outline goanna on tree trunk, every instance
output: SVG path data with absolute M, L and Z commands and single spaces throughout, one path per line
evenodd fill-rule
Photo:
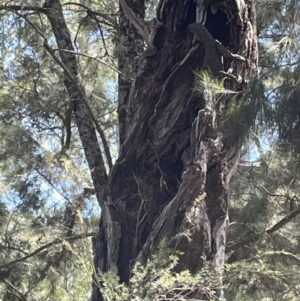
M 212 260 L 215 266 L 222 266 L 225 249 L 228 220 L 227 206 L 228 184 L 237 164 L 242 138 L 228 144 L 218 132 L 218 127 L 231 100 L 228 95 L 224 101 L 227 105 L 217 105 L 215 97 L 206 88 L 202 96 L 193 91 L 195 77 L 194 70 L 202 68 L 207 54 L 205 45 L 199 41 L 195 41 L 192 33 L 188 30 L 188 26 L 195 22 L 203 24 L 213 38 L 217 40 L 233 54 L 237 54 L 246 59 L 234 60 L 225 57 L 223 64 L 224 73 L 231 74 L 223 81 L 228 88 L 240 91 L 246 90 L 249 79 L 255 75 L 257 64 L 257 49 L 255 15 L 252 1 L 212 1 L 190 0 L 160 1 L 157 10 L 157 19 L 147 22 L 142 20 L 137 1 L 120 0 L 121 9 L 130 22 L 128 26 L 132 26 L 145 41 L 146 47 L 143 53 L 136 53 L 138 60 L 138 67 L 135 71 L 127 101 L 122 103 L 122 113 L 123 128 L 119 157 L 110 174 L 109 183 L 102 206 L 100 230 L 99 235 L 94 238 L 95 268 L 105 272 L 112 266 L 117 266 L 121 281 L 128 282 L 130 278 L 130 270 L 135 260 L 146 261 L 151 255 L 163 237 L 173 237 L 179 233 L 186 233 L 177 239 L 176 244 L 177 249 L 184 252 L 180 259 L 178 269 L 188 269 L 193 272 L 200 270 L 205 260 Z M 95 284 L 93 290 L 92 301 L 101 300 L 101 289 Z M 134 47 L 130 47 L 118 55 L 126 55 L 126 51 L 134 52 Z M 140 40 L 136 47 L 140 50 Z

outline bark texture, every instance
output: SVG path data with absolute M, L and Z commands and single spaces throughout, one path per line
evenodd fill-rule
M 251 0 L 237 2 L 233 0 L 215 4 L 206 1 L 182 0 L 169 1 L 163 0 L 159 3 L 154 29 L 152 33 L 147 32 L 152 24 L 142 22 L 135 27 L 144 38 L 148 48 L 140 55 L 138 67 L 133 80 L 128 100 L 122 103 L 126 112 L 126 122 L 120 155 L 111 172 L 106 196 L 102 208 L 100 235 L 94 239 L 95 267 L 105 272 L 112 266 L 116 265 L 122 281 L 127 282 L 130 278 L 130 268 L 136 259 L 146 261 L 163 238 L 183 233 L 173 242 L 177 249 L 183 252 L 178 269 L 190 269 L 193 273 L 201 269 L 205 260 L 212 259 L 216 267 L 222 265 L 226 242 L 226 233 L 228 225 L 227 203 L 228 185 L 237 163 L 242 139 L 229 143 L 217 132 L 230 98 L 222 99 L 223 105 L 219 104 L 209 89 L 204 89 L 204 96 L 193 92 L 195 77 L 194 70 L 202 67 L 205 56 L 205 48 L 203 44 L 193 42 L 193 35 L 186 26 L 196 21 L 204 24 L 212 36 L 218 40 L 233 53 L 241 55 L 247 59 L 247 63 L 229 60 L 224 61 L 224 71 L 231 70 L 236 77 L 241 79 L 240 84 L 233 84 L 230 79 L 226 80 L 225 85 L 240 91 L 246 89 L 245 74 L 250 77 L 255 73 L 257 66 L 257 50 L 255 30 L 255 13 Z M 101 300 L 101 294 L 94 288 L 93 301 Z M 123 5 L 130 6 L 130 2 L 122 0 Z
M 119 89 L 119 105 L 118 109 L 119 123 L 119 146 L 122 147 L 125 138 L 126 124 L 127 106 L 132 82 L 138 68 L 138 60 L 139 56 L 138 53 L 143 53 L 144 42 L 141 36 L 137 32 L 137 31 L 130 21 L 125 15 L 121 6 L 120 11 L 118 34 L 119 39 L 117 47 L 118 59 L 118 63 L 120 72 L 118 85 Z M 138 17 L 144 18 L 145 10 L 145 6 L 144 1 L 129 0 L 128 3 Z

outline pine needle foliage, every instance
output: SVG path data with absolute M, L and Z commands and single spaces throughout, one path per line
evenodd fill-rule
M 187 270 L 176 273 L 176 268 L 180 255 L 167 248 L 165 242 L 162 242 L 157 253 L 144 265 L 137 262 L 132 271 L 132 275 L 129 285 L 121 284 L 117 276 L 117 271 L 113 268 L 107 273 L 99 275 L 99 279 L 102 284 L 102 289 L 104 292 L 105 300 L 116 301 L 126 300 L 127 301 L 141 301 L 178 300 L 194 300 L 195 296 L 199 296 L 208 297 L 212 300 L 218 300 L 218 292 L 221 288 L 220 276 L 209 262 L 200 273 L 192 274 Z
M 231 145 L 235 142 L 239 141 L 240 144 L 244 143 L 248 138 L 249 129 L 255 130 L 258 122 L 256 118 L 258 112 L 263 112 L 262 109 L 267 102 L 265 95 L 265 88 L 263 82 L 257 79 L 253 80 L 247 91 L 237 92 L 226 88 L 224 84 L 226 77 L 222 75 L 225 78 L 221 79 L 213 75 L 208 71 L 195 71 L 195 79 L 194 92 L 203 96 L 205 100 L 212 99 L 217 111 L 222 117 L 221 124 L 218 125 L 218 130 L 222 136 L 225 147 Z
M 299 93 L 299 56 L 300 44 L 299 35 L 300 25 L 298 15 L 299 7 L 299 3 L 294 1 L 286 1 L 282 2 L 272 1 L 266 3 L 259 1 L 259 5 L 262 9 L 258 12 L 259 25 L 260 37 L 260 61 L 262 81 L 264 81 L 265 89 L 265 95 L 268 100 L 268 109 L 265 116 L 268 127 L 277 137 L 276 142 L 281 149 L 288 152 L 292 150 L 297 157 L 300 150 L 300 145 L 298 137 L 299 129 L 299 105 L 297 96 Z M 274 14 L 272 18 L 266 19 L 265 15 L 270 13 Z M 271 5 L 272 11 L 267 12 Z
M 299 208 L 298 190 L 299 172 L 296 166 L 298 160 L 291 154 L 278 152 L 274 149 L 268 151 L 261 148 L 259 157 L 251 159 L 251 163 L 245 156 L 238 169 L 238 175 L 234 179 L 231 186 L 230 207 L 231 224 L 229 230 L 227 248 L 227 264 L 224 283 L 228 281 L 225 291 L 229 300 L 238 300 L 242 299 L 249 300 L 298 300 L 298 268 L 300 255 L 299 242 L 299 218 L 295 218 L 271 234 L 265 232 L 294 210 Z
M 228 256 L 227 261 L 228 265 L 225 274 L 227 278 L 226 297 L 230 300 L 298 300 L 299 296 L 298 274 L 299 258 L 299 219 L 297 215 L 276 230 L 274 227 L 293 212 L 297 213 L 299 206 L 299 139 L 298 118 L 299 70 L 298 66 L 299 60 L 299 3 L 294 1 L 258 1 L 257 18 L 260 54 L 259 69 L 260 73 L 258 79 L 262 88 L 260 93 L 262 101 L 259 115 L 260 119 L 255 121 L 255 125 L 244 150 L 248 155 L 244 156 L 239 166 L 237 175 L 231 184 L 230 209 L 231 225 L 229 229 L 227 252 Z M 269 229 L 275 229 L 273 233 L 268 233 Z M 236 275 L 231 278 L 231 272 Z

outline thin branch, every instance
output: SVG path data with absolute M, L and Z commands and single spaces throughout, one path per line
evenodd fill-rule
M 282 219 L 277 223 L 271 227 L 270 227 L 267 229 L 266 230 L 267 233 L 270 234 L 278 230 L 288 223 L 298 215 L 300 214 L 300 208 L 298 208 L 291 212 Z
M 0 5 L 0 10 L 17 11 L 33 11 L 45 14 L 47 14 L 47 10 L 43 7 L 39 6 L 33 6 L 13 5 Z M 115 27 L 116 29 L 118 25 L 116 19 L 111 17 L 107 14 L 104 14 L 100 12 L 94 11 L 90 9 L 86 6 L 82 4 L 73 2 L 68 2 L 63 4 L 62 5 L 62 6 L 69 5 L 75 5 L 84 8 L 89 16 L 91 15 L 98 16 L 99 16 L 111 23 L 111 26 Z M 113 14 L 110 15 L 114 16 Z
M 105 55 L 103 56 L 107 56 L 109 55 L 106 44 L 104 36 L 103 31 L 99 23 L 100 21 L 95 17 L 94 16 L 94 20 L 97 21 L 97 25 L 99 29 L 103 45 L 105 50 Z
M 78 27 L 73 41 L 76 48 L 77 49 L 79 48 L 77 44 L 77 37 L 79 34 L 81 26 L 83 25 L 85 20 L 88 16 L 84 17 L 79 23 L 79 26 Z
M 115 14 L 106 14 L 96 11 L 94 11 L 90 9 L 86 6 L 82 4 L 73 2 L 68 2 L 63 4 L 62 5 L 62 6 L 69 5 L 75 5 L 81 7 L 85 9 L 88 15 L 92 15 L 99 16 L 108 21 L 109 21 L 114 28 L 117 28 L 118 24 L 115 18 L 110 17 L 110 15 L 115 16 Z
M 14 296 L 18 298 L 19 300 L 23 301 L 27 301 L 27 299 L 25 297 L 13 284 L 6 280 L 3 280 L 4 284 L 5 283 L 11 288 L 17 292 L 20 296 L 20 297 L 15 294 L 12 292 Z
M 50 179 L 41 172 L 38 168 L 34 168 L 35 171 L 50 185 L 59 195 L 69 203 L 71 203 L 71 200 L 66 196 L 54 185 Z M 23 159 L 26 163 L 27 161 Z
M 105 62 L 101 60 L 96 57 L 94 57 L 84 53 L 80 53 L 75 51 L 73 51 L 66 49 L 58 49 L 56 48 L 52 50 L 54 51 L 58 50 L 61 51 L 71 53 L 85 57 L 95 60 L 108 67 L 114 71 L 126 77 L 124 74 L 114 67 Z M 133 81 L 133 79 L 128 77 L 126 78 L 131 79 L 129 80 Z
M 76 4 L 83 7 L 87 10 L 87 15 L 80 21 L 79 26 L 75 35 L 74 40 L 74 44 L 78 50 L 77 41 L 77 37 L 79 33 L 81 27 L 84 23 L 87 18 L 89 17 L 95 21 L 99 29 L 99 30 L 105 50 L 105 55 L 103 56 L 107 56 L 109 55 L 108 52 L 106 45 L 105 39 L 103 33 L 103 31 L 99 23 L 103 23 L 107 25 L 111 25 L 104 22 L 103 22 L 96 17 L 95 13 L 92 12 L 88 10 L 88 8 L 81 4 Z M 114 23 L 116 24 L 112 27 L 116 27 L 118 23 Z M 68 3 L 71 4 L 75 4 L 73 3 Z
M 56 245 L 62 243 L 64 242 L 62 241 L 73 241 L 78 239 L 82 239 L 88 237 L 95 236 L 99 233 L 97 232 L 93 232 L 89 233 L 85 233 L 72 236 L 73 237 L 58 238 L 51 242 L 37 249 L 31 253 L 27 255 L 7 263 L 2 265 L 0 265 L 0 269 L 3 269 L 8 268 L 16 264 L 16 263 L 24 261 L 38 254 L 44 250 L 54 245 Z
M 292 253 L 284 251 L 268 251 L 257 255 L 255 255 L 249 258 L 245 259 L 245 262 L 249 262 L 253 260 L 257 260 L 266 256 L 267 257 L 273 255 L 282 255 L 293 258 L 294 259 L 300 263 L 300 258 L 296 255 Z
M 80 87 L 72 74 L 68 68 L 62 61 L 57 58 L 53 50 L 48 44 L 46 38 L 44 38 L 44 43 L 45 48 L 52 57 L 62 68 L 67 74 L 70 79 L 74 85 L 82 100 L 99 134 L 103 144 L 104 150 L 108 164 L 110 170 L 112 167 L 112 160 L 109 147 L 104 133 L 94 115 L 90 107 L 86 98 L 85 94 Z M 44 37 L 43 34 L 41 35 Z
M 260 239 L 261 235 L 260 235 L 256 233 L 252 233 L 246 238 L 234 244 L 227 246 L 226 247 L 226 253 L 228 253 L 236 250 L 246 245 L 254 242 Z
M 261 187 L 266 193 L 267 194 L 271 196 L 280 197 L 285 197 L 285 195 L 280 194 L 276 194 L 268 191 L 263 185 L 257 182 L 257 185 Z
M 28 254 L 28 252 L 24 251 L 19 248 L 10 246 L 0 245 L 0 249 L 8 249 L 16 251 L 18 251 L 24 254 Z
M 42 13 L 46 14 L 47 12 L 47 10 L 45 8 L 37 6 L 31 6 L 13 5 L 0 5 L 0 10 L 17 11 L 33 11 Z

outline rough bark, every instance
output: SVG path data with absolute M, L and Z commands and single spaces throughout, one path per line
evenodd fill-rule
M 241 62 L 227 60 L 223 63 L 225 72 L 231 69 L 236 78 L 243 78 L 238 86 L 232 84 L 230 79 L 225 82 L 227 86 L 241 91 L 248 87 L 244 80 L 246 71 L 250 78 L 256 71 L 257 51 L 255 31 L 255 13 L 251 0 L 244 2 L 227 1 L 211 7 L 205 2 L 188 0 L 160 1 L 157 14 L 160 25 L 151 36 L 151 42 L 147 41 L 147 48 L 141 56 L 126 106 L 126 124 L 120 155 L 111 173 L 105 202 L 102 207 L 100 235 L 94 239 L 95 267 L 105 271 L 116 264 L 122 281 L 128 282 L 130 278 L 130 268 L 136 259 L 143 261 L 149 258 L 162 238 L 184 233 L 174 244 L 178 250 L 184 251 L 178 269 L 189 269 L 195 273 L 202 267 L 205 260 L 211 259 L 216 267 L 222 265 L 225 248 L 228 222 L 227 205 L 228 185 L 238 160 L 242 138 L 228 144 L 217 132 L 227 105 L 218 105 L 208 89 L 202 96 L 193 92 L 195 76 L 193 72 L 196 68 L 201 68 L 205 57 L 204 46 L 198 43 L 193 47 L 193 36 L 186 27 L 196 21 L 202 21 L 213 36 L 232 52 L 244 56 L 247 60 L 247 65 Z M 100 300 L 102 295 L 93 293 L 92 301 Z M 226 103 L 230 102 L 230 98 L 226 97 Z

